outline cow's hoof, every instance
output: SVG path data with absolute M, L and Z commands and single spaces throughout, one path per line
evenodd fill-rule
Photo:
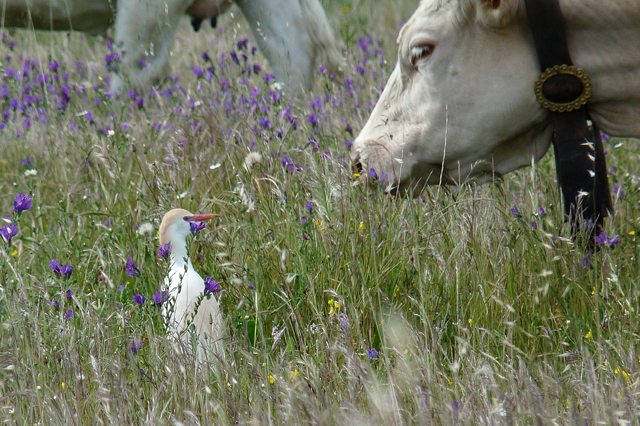
M 200 30 L 203 20 L 198 18 L 195 18 L 195 17 L 191 19 L 191 24 L 195 32 L 197 32 Z

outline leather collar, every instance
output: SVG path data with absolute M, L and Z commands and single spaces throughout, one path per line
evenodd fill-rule
M 590 120 L 586 103 L 591 91 L 591 87 L 585 71 L 573 66 L 569 51 L 561 12 L 558 0 L 525 0 L 527 13 L 535 44 L 542 73 L 536 84 L 536 94 L 541 104 L 550 110 L 551 119 L 554 130 L 553 140 L 558 181 L 563 200 L 566 219 L 571 223 L 574 236 L 584 221 L 586 230 L 592 225 L 591 236 L 600 232 L 604 218 L 613 212 L 607 177 L 607 171 L 600 132 Z

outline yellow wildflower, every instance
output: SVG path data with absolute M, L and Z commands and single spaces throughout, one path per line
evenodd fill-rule
M 354 173 L 353 176 L 355 179 L 359 178 L 361 175 L 358 173 Z
M 360 230 L 361 229 L 365 229 L 365 225 L 364 222 L 361 221 L 359 225 Z
M 18 252 L 19 251 L 15 250 L 10 254 L 14 257 L 16 257 L 18 253 Z
M 473 321 L 471 318 L 468 320 L 469 325 L 472 325 Z
M 586 333 L 585 338 L 586 339 L 591 339 L 592 335 L 590 331 Z
M 269 379 L 270 384 L 273 384 L 275 382 L 275 378 L 271 375 L 270 374 Z
M 289 373 L 289 379 L 293 382 L 296 378 L 300 376 L 300 372 L 296 369 Z
M 630 237 L 631 236 L 634 236 L 635 234 L 635 230 L 634 232 L 633 230 L 629 232 Z
M 346 6 L 348 7 L 342 7 L 341 10 L 342 13 L 346 13 L 350 11 L 350 7 Z

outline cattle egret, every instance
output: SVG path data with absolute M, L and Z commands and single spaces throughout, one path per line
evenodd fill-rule
M 182 343 L 188 345 L 191 340 L 191 331 L 195 330 L 197 339 L 197 358 L 201 360 L 206 358 L 208 353 L 212 351 L 217 356 L 224 358 L 224 353 L 222 342 L 224 324 L 216 298 L 212 293 L 205 294 L 205 282 L 194 268 L 188 254 L 186 239 L 191 233 L 191 223 L 206 221 L 218 216 L 213 214 L 199 214 L 195 215 L 183 209 L 173 209 L 165 214 L 162 220 L 159 231 L 160 245 L 170 244 L 171 248 L 170 255 L 171 265 L 170 270 L 165 280 L 165 285 L 168 290 L 169 297 L 174 300 L 173 309 L 165 310 L 165 315 L 169 320 L 170 329 L 178 333 Z

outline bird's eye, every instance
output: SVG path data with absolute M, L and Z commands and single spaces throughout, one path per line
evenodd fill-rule
M 183 220 L 186 221 L 188 221 L 188 216 L 183 216 Z
M 435 47 L 432 43 L 421 42 L 411 47 L 411 63 L 413 67 L 417 70 L 418 69 L 417 62 L 422 59 L 430 55 L 433 51 Z

